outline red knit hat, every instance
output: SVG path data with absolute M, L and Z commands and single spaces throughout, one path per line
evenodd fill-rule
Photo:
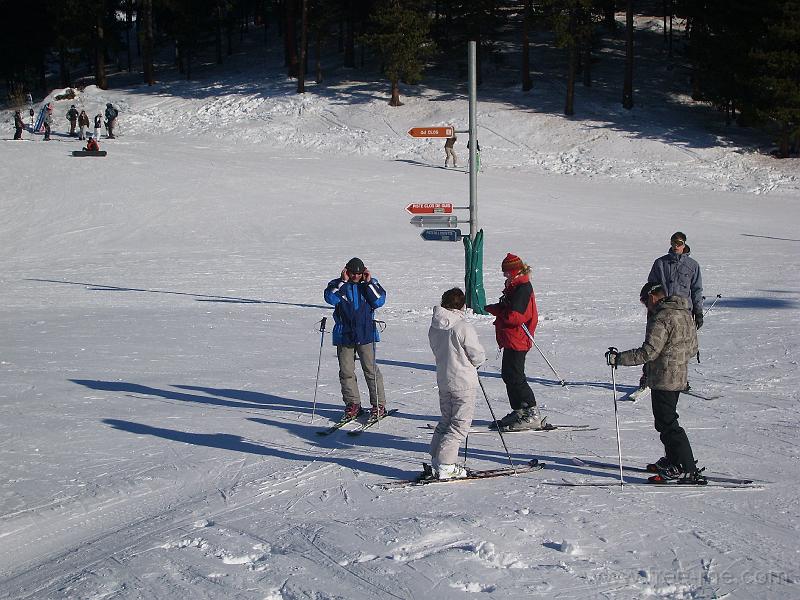
M 516 273 L 524 268 L 524 263 L 518 256 L 508 253 L 502 262 L 501 268 L 504 273 Z

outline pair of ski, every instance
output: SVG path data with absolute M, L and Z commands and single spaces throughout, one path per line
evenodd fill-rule
M 423 473 L 414 479 L 389 481 L 377 484 L 371 487 L 377 487 L 382 489 L 386 489 L 421 486 L 432 484 L 466 482 L 470 481 L 508 476 L 527 473 L 540 470 L 545 468 L 545 464 L 540 462 L 536 459 L 529 460 L 529 462 L 512 467 L 484 470 L 475 470 L 467 469 L 468 477 L 447 479 L 438 479 L 433 473 L 429 465 L 423 463 Z
M 557 430 L 564 432 L 572 432 L 595 431 L 599 428 L 588 425 L 578 424 L 567 424 L 553 425 L 546 422 L 545 426 L 539 429 L 533 429 L 515 430 L 504 428 L 500 429 L 501 433 L 545 433 Z M 469 435 L 478 434 L 493 434 L 497 432 L 497 429 L 488 427 L 484 428 L 472 428 L 468 431 Z M 427 423 L 425 428 L 431 430 L 435 430 L 436 424 Z
M 650 392 L 650 388 L 646 386 L 644 387 L 640 387 L 629 393 L 623 395 L 616 401 L 625 401 L 636 402 L 641 398 L 646 397 Z M 718 399 L 722 397 L 722 394 L 714 395 L 704 394 L 691 389 L 681 391 L 681 393 L 703 400 L 710 401 Z
M 763 482 L 756 482 L 751 479 L 706 475 L 707 484 L 691 483 L 679 483 L 677 479 L 664 482 L 653 482 L 641 478 L 633 479 L 625 478 L 625 485 L 644 485 L 654 487 L 683 488 L 703 488 L 707 487 L 737 489 L 762 489 Z M 610 482 L 575 481 L 564 479 L 559 483 L 550 484 L 568 487 L 611 487 L 620 485 L 619 481 Z M 615 471 L 619 471 L 619 465 L 575 457 L 571 460 L 577 466 L 594 468 Z M 640 473 L 653 474 L 645 467 L 623 465 L 623 471 Z
M 348 430 L 347 434 L 351 436 L 355 436 L 359 435 L 385 418 L 398 412 L 399 409 L 392 409 L 387 411 L 384 415 L 374 418 L 370 417 L 364 422 L 359 421 L 359 425 L 356 429 Z M 320 430 L 315 433 L 321 436 L 327 436 L 337 431 L 343 427 L 354 421 L 358 421 L 360 415 L 350 417 L 346 416 L 326 429 Z

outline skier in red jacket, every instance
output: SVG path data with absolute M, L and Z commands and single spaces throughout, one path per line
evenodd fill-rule
M 497 342 L 503 352 L 501 372 L 507 391 L 512 412 L 492 425 L 506 430 L 515 431 L 546 428 L 545 419 L 540 416 L 533 391 L 529 385 L 525 373 L 525 361 L 527 353 L 532 348 L 532 341 L 523 328 L 523 324 L 532 336 L 539 321 L 534 292 L 530 280 L 530 268 L 517 256 L 509 253 L 502 262 L 502 268 L 506 281 L 499 303 L 485 306 L 485 310 L 496 317 L 494 322 Z

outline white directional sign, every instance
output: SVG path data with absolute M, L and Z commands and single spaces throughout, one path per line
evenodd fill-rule
M 420 227 L 457 227 L 458 223 L 458 219 L 456 215 L 419 215 L 414 217 L 410 220 L 410 224 Z

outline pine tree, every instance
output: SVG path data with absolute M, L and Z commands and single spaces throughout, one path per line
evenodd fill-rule
M 377 49 L 383 61 L 383 69 L 391 84 L 391 98 L 389 104 L 393 106 L 401 106 L 399 84 L 401 80 L 411 83 L 417 83 L 422 77 L 425 59 L 433 50 L 433 42 L 429 34 L 430 20 L 427 14 L 422 12 L 422 2 L 416 1 L 385 0 L 376 12 L 372 20 L 373 32 L 364 36 L 364 41 Z
M 778 156 L 787 157 L 793 151 L 798 153 L 800 142 L 800 0 L 786 0 L 778 2 L 770 2 L 774 7 L 765 17 L 765 34 L 761 39 L 758 47 L 751 52 L 752 70 L 757 74 L 752 81 L 752 93 L 755 115 L 761 119 L 776 123 L 779 131 Z

